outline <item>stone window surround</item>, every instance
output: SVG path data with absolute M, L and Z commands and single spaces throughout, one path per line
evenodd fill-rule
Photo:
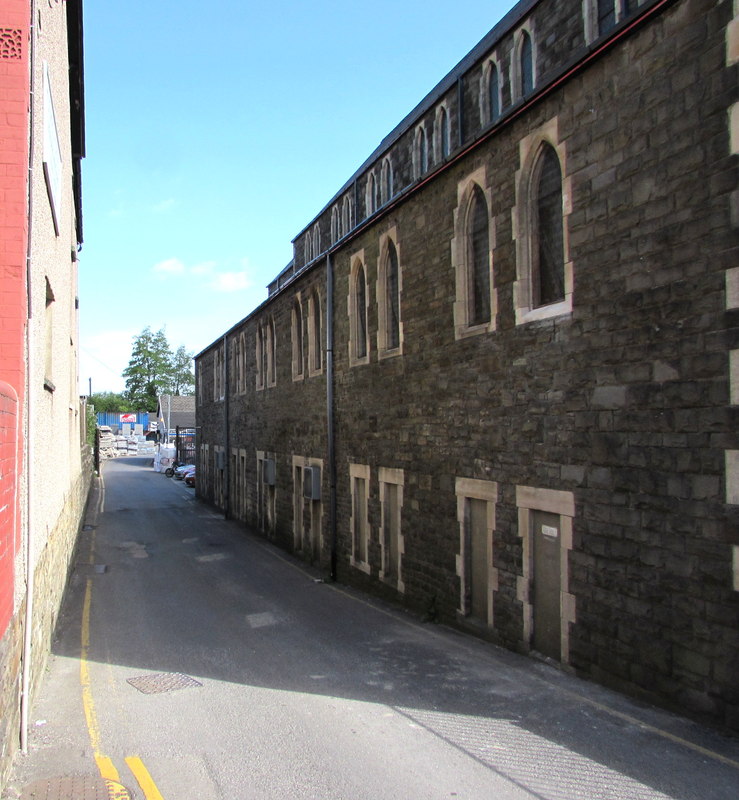
M 378 472 L 381 508 L 379 538 L 381 549 L 381 557 L 382 567 L 379 573 L 380 580 L 394 586 L 400 594 L 405 593 L 405 585 L 402 579 L 402 561 L 405 550 L 404 545 L 404 537 L 402 533 L 402 516 L 404 481 L 404 469 L 380 467 Z M 385 515 L 384 511 L 385 497 L 384 487 L 388 484 L 392 484 L 398 487 L 398 506 L 396 523 L 398 534 L 398 573 L 395 579 L 391 576 L 385 574 L 385 566 L 388 562 L 389 556 L 386 555 L 385 549 L 386 533 L 384 527 Z
M 291 337 L 292 343 L 291 352 L 292 356 L 291 360 L 292 376 L 293 381 L 300 381 L 304 380 L 305 374 L 304 364 L 305 358 L 305 340 L 303 307 L 302 296 L 302 292 L 297 292 L 295 296 L 291 311 Z
M 318 316 L 319 326 L 321 334 L 324 326 L 320 324 L 321 320 L 321 309 L 320 298 L 317 289 L 314 288 L 310 293 L 308 300 L 308 376 L 312 377 L 323 374 L 323 360 L 322 339 L 316 342 L 316 315 Z M 318 366 L 315 365 L 318 360 Z
M 257 391 L 263 390 L 265 386 L 264 361 L 264 349 L 266 346 L 264 325 L 260 323 L 257 327 L 255 342 L 255 356 L 256 360 L 255 381 Z
M 365 197 L 366 217 L 369 217 L 377 211 L 379 206 L 378 187 L 377 177 L 374 170 L 372 170 L 368 173 L 365 191 Z
M 377 261 L 377 275 L 376 290 L 378 310 L 378 326 L 377 337 L 378 359 L 392 358 L 403 354 L 404 344 L 404 329 L 402 319 L 402 269 L 401 252 L 398 242 L 397 227 L 393 226 L 381 234 L 379 241 L 379 255 Z M 387 325 L 388 312 L 386 287 L 387 275 L 387 247 L 390 240 L 395 247 L 398 264 L 398 298 L 399 320 L 399 346 L 392 348 L 388 348 Z
M 267 362 L 266 387 L 276 387 L 277 379 L 276 354 L 277 350 L 276 335 L 274 320 L 272 317 L 269 317 L 266 324 L 266 334 L 265 338 L 267 350 Z
M 414 131 L 412 159 L 414 179 L 418 180 L 425 175 L 429 168 L 428 137 L 426 129 L 426 125 L 423 120 L 416 127 Z M 423 142 L 425 158 L 422 157 L 421 147 Z
M 267 532 L 269 536 L 273 536 L 276 519 L 276 500 L 277 490 L 276 481 L 274 486 L 265 486 L 263 479 L 263 462 L 268 459 L 274 460 L 276 469 L 277 460 L 275 452 L 256 450 L 257 482 L 257 512 L 260 526 L 263 531 Z M 266 506 L 267 518 L 263 517 Z
M 437 106 L 435 113 L 433 132 L 433 147 L 434 163 L 438 164 L 446 160 L 451 152 L 451 115 L 448 100 L 443 100 Z M 446 120 L 448 143 L 448 152 L 444 155 L 442 144 L 442 137 L 443 127 L 441 123 L 443 111 L 446 115 Z
M 293 486 L 293 545 L 297 550 L 301 544 L 298 534 L 299 525 L 303 524 L 303 508 L 300 504 L 304 501 L 303 494 L 303 470 L 307 467 L 315 466 L 319 467 L 323 477 L 324 463 L 323 459 L 303 456 L 293 454 L 292 459 L 292 469 L 293 483 L 295 480 L 295 473 L 296 469 L 300 469 L 301 480 L 299 486 Z M 323 545 L 323 529 L 322 524 L 323 504 L 320 499 L 319 501 L 314 501 L 318 507 L 317 511 L 319 515 L 319 548 L 322 549 Z
M 475 325 L 469 325 L 471 296 L 468 236 L 470 206 L 474 187 L 477 186 L 482 192 L 488 207 L 489 214 L 492 207 L 492 191 L 485 166 L 481 166 L 457 183 L 457 205 L 453 212 L 454 237 L 451 241 L 451 255 L 452 265 L 455 272 L 455 300 L 453 310 L 456 340 L 494 331 L 496 327 L 497 307 L 497 292 L 494 281 L 493 256 L 495 245 L 495 218 L 488 218 L 490 271 L 490 321 Z
M 571 314 L 573 306 L 574 268 L 570 258 L 568 218 L 572 210 L 572 180 L 567 171 L 566 142 L 559 142 L 558 118 L 554 117 L 519 141 L 520 169 L 515 172 L 516 203 L 512 211 L 512 227 L 516 250 L 516 280 L 514 284 L 514 297 L 516 325 Z M 534 186 L 540 159 L 541 148 L 545 143 L 550 145 L 558 156 L 562 179 L 564 276 L 565 298 L 561 301 L 538 307 L 533 306 L 533 284 L 532 271 L 536 262 L 535 252 L 538 245 L 535 228 L 535 205 Z
M 493 54 L 485 61 L 482 70 L 482 77 L 480 83 L 479 101 L 480 115 L 480 119 L 485 121 L 490 125 L 493 121 L 492 110 L 490 102 L 490 84 L 493 65 L 497 69 L 498 77 L 498 94 L 499 114 L 498 119 L 503 115 L 503 96 L 502 91 L 504 76 L 502 64 L 497 55 Z
M 535 88 L 537 84 L 537 48 L 533 18 L 529 17 L 513 34 L 513 48 L 511 56 L 512 82 L 512 97 L 514 103 L 523 99 L 523 88 L 522 86 L 523 78 L 521 66 L 521 49 L 524 36 L 524 33 L 528 33 L 531 42 L 532 50 L 532 83 Z
M 385 156 L 382 161 L 380 173 L 380 200 L 383 205 L 391 200 L 394 194 L 394 188 L 393 184 L 394 178 L 392 164 L 390 156 Z
M 341 225 L 340 212 L 338 206 L 334 206 L 331 211 L 331 219 L 330 223 L 331 241 L 333 243 L 337 242 L 341 237 Z
M 340 238 L 348 234 L 352 230 L 355 208 L 352 199 L 349 194 L 346 194 L 343 199 L 342 204 L 341 217 Z
M 582 14 L 583 20 L 585 41 L 588 45 L 600 37 L 601 33 L 598 28 L 598 0 L 582 0 Z M 615 13 L 615 23 L 617 26 L 626 15 L 624 8 L 624 0 L 613 0 Z M 641 4 L 642 0 L 632 0 L 634 5 Z
M 569 554 L 573 546 L 573 522 L 575 514 L 574 493 L 567 491 L 553 490 L 527 486 L 516 486 L 516 502 L 518 509 L 518 534 L 522 541 L 522 562 L 523 574 L 517 577 L 517 588 L 516 595 L 523 607 L 523 642 L 530 646 L 533 634 L 533 607 L 531 595 L 531 589 L 533 577 L 533 553 L 531 523 L 532 511 L 540 511 L 560 515 L 560 578 L 561 662 L 563 666 L 569 664 L 569 623 L 576 623 L 576 597 L 569 592 Z
M 472 499 L 482 500 L 487 503 L 487 555 L 488 577 L 487 619 L 486 623 L 489 628 L 494 627 L 494 595 L 498 588 L 498 569 L 493 566 L 493 543 L 496 521 L 496 506 L 498 499 L 498 482 L 458 477 L 455 482 L 455 491 L 457 499 L 457 518 L 459 525 L 459 551 L 456 557 L 456 572 L 460 582 L 460 595 L 458 613 L 460 617 L 465 618 L 469 616 L 467 593 L 468 574 L 469 566 L 467 533 L 465 521 L 467 500 Z
M 371 538 L 368 509 L 369 503 L 370 475 L 370 466 L 350 463 L 349 468 L 351 504 L 350 529 L 351 548 L 350 565 L 367 574 L 371 574 L 371 568 L 369 564 L 369 546 Z M 362 533 L 366 537 L 367 561 L 362 561 L 356 557 L 355 526 L 355 479 L 364 480 L 365 484 L 365 502 L 360 523 Z
M 349 289 L 347 301 L 349 324 L 349 362 L 352 367 L 369 363 L 370 353 L 370 341 L 368 320 L 369 316 L 369 288 L 364 248 L 351 254 L 350 261 Z M 357 275 L 360 265 L 363 269 L 365 284 L 365 318 L 367 323 L 365 333 L 366 338 L 365 347 L 365 355 L 360 357 L 356 356 L 357 350 L 357 300 L 356 283 Z

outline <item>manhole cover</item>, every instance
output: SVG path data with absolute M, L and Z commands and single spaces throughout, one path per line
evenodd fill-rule
M 125 787 L 113 781 L 93 776 L 74 776 L 72 777 L 58 777 L 37 781 L 25 787 L 19 800 L 131 800 L 131 795 Z
M 180 673 L 161 673 L 142 676 L 128 679 L 127 682 L 144 694 L 149 694 L 162 693 L 190 687 L 203 686 L 200 682 L 190 677 Z

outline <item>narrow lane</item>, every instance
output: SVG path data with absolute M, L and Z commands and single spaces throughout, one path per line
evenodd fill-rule
M 44 721 L 34 729 L 32 755 L 20 762 L 13 787 L 53 774 L 86 774 L 109 763 L 135 798 L 173 800 L 301 798 L 380 800 L 387 798 L 493 798 L 705 800 L 736 798 L 739 785 L 739 743 L 680 718 L 642 706 L 542 664 L 413 617 L 340 586 L 320 582 L 320 575 L 194 499 L 192 490 L 151 470 L 141 459 L 122 459 L 105 463 L 102 490 L 91 510 L 59 627 L 50 672 L 33 718 Z M 83 701 L 79 658 L 87 668 L 94 719 Z M 139 764 L 150 774 L 152 786 L 135 777 Z

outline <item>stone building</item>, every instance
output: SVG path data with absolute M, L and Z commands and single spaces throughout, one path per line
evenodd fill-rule
M 78 392 L 78 338 L 77 257 L 82 237 L 80 161 L 84 154 L 84 128 L 81 0 L 3 0 L 0 6 L 0 768 L 0 792 L 4 784 L 13 754 L 25 740 L 29 709 L 47 659 L 92 474 L 91 459 L 85 443 L 85 415 Z
M 739 729 L 739 435 L 739 268 L 737 260 L 737 199 L 739 8 L 727 0 L 521 0 L 397 127 L 294 240 L 294 259 L 270 285 L 267 300 L 196 357 L 199 438 L 198 495 L 339 579 L 521 652 L 540 654 L 578 674 L 659 703 Z

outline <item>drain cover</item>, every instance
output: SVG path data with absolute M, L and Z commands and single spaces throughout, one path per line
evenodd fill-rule
M 95 776 L 74 776 L 72 777 L 58 777 L 37 781 L 25 787 L 20 796 L 20 800 L 131 800 L 131 795 L 128 790 L 118 783 Z
M 150 694 L 163 693 L 179 689 L 202 686 L 200 682 L 190 677 L 180 673 L 161 673 L 157 674 L 147 675 L 128 679 L 127 682 L 144 694 Z

